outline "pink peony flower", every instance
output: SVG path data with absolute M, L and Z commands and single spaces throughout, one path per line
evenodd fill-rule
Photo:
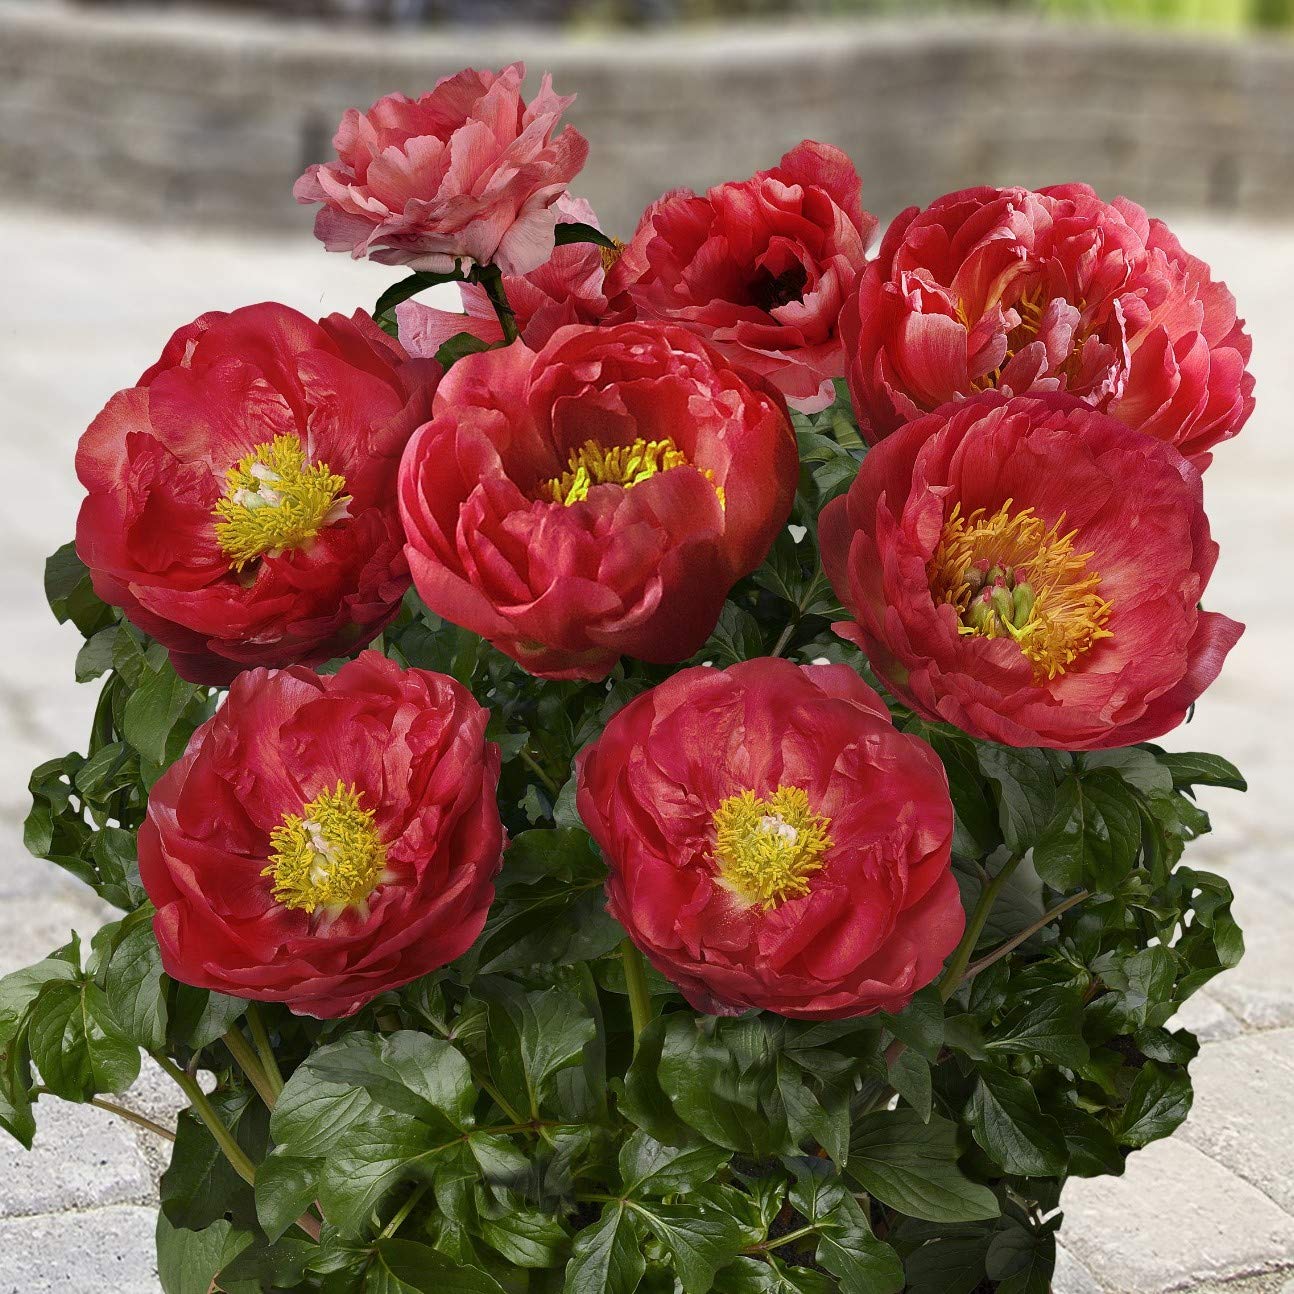
M 691 328 L 738 366 L 756 372 L 777 386 L 793 406 L 807 413 L 827 407 L 834 398 L 832 380 L 846 373 L 837 321 L 843 304 L 852 293 L 877 221 L 861 206 L 861 183 L 852 162 L 832 146 L 805 140 L 785 155 L 777 166 L 744 181 L 721 184 L 701 196 L 685 189 L 671 191 L 646 210 L 633 239 L 609 275 L 608 296 L 624 289 L 641 318 L 665 319 Z
M 587 159 L 587 140 L 570 128 L 553 138 L 559 117 L 574 98 L 556 96 L 546 75 L 537 96 L 527 105 L 520 96 L 525 65 L 516 63 L 498 73 L 468 69 L 438 82 L 434 90 L 414 101 L 399 93 L 383 97 L 365 113 L 349 108 L 334 139 L 338 162 L 310 166 L 294 185 L 294 196 L 301 203 L 323 202 L 314 231 L 328 249 L 430 272 L 451 272 L 456 263 L 496 264 L 505 274 L 524 274 L 546 262 L 554 248 L 555 203 Z
M 540 350 L 559 328 L 572 324 L 612 324 L 632 318 L 632 307 L 623 299 L 613 308 L 605 293 L 606 265 L 603 248 L 588 242 L 556 247 L 550 259 L 526 275 L 504 275 L 503 288 L 516 317 L 521 338 L 532 350 Z M 477 284 L 459 284 L 464 313 L 446 311 L 415 301 L 403 302 L 395 309 L 402 343 L 412 356 L 434 359 L 442 344 L 464 331 L 490 343 L 502 342 L 502 330 L 485 290 Z M 583 199 L 562 195 L 554 205 L 558 223 L 582 223 L 601 228 L 592 207 Z
M 1208 266 L 1186 252 L 1165 225 L 1124 197 L 1106 204 L 1086 185 L 1070 184 L 1039 190 L 982 187 L 949 194 L 922 211 L 912 208 L 897 217 L 843 312 L 841 322 L 853 399 L 863 433 L 871 443 L 945 402 L 995 388 L 1008 395 L 1063 390 L 1141 431 L 1173 444 L 1201 469 L 1210 462 L 1209 447 L 1238 433 L 1253 409 L 1253 377 L 1245 371 L 1252 348 L 1226 284 L 1212 280 Z

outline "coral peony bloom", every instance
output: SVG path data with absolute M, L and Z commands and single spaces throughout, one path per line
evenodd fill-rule
M 832 380 L 845 374 L 838 320 L 843 303 L 852 293 L 877 221 L 861 207 L 861 182 L 849 158 L 829 145 L 805 141 L 784 156 L 779 165 L 747 180 L 715 186 L 702 197 L 686 189 L 668 193 L 645 211 L 634 237 L 609 276 L 608 295 L 624 290 L 642 317 L 668 319 L 687 325 L 736 363 L 770 379 L 796 408 L 808 413 L 828 406 L 834 398 Z
M 921 715 L 1009 745 L 1077 750 L 1121 747 L 1156 737 L 1175 727 L 1217 674 L 1244 627 L 1224 616 L 1197 610 L 1217 556 L 1203 508 L 1200 474 L 1173 449 L 1065 395 L 1003 397 L 991 392 L 941 409 L 904 427 L 869 452 L 848 495 L 830 502 L 819 521 L 824 566 L 841 601 L 858 623 L 834 626 L 865 649 L 878 676 Z
M 613 261 L 613 253 L 589 242 L 558 246 L 549 260 L 525 276 L 504 275 L 503 286 L 509 304 L 514 312 L 521 337 L 531 349 L 541 349 L 559 327 L 577 323 L 617 323 L 632 318 L 632 308 L 623 298 L 613 306 L 605 294 L 606 266 Z M 411 355 L 434 358 L 442 345 L 455 335 L 466 332 L 492 344 L 503 341 L 502 329 L 484 288 L 474 283 L 459 284 L 464 313 L 444 311 L 413 300 L 401 303 L 396 309 L 400 339 Z M 558 223 L 583 223 L 599 228 L 596 214 L 586 201 L 565 196 L 557 200 Z
M 168 647 L 177 672 L 190 681 L 222 685 L 247 666 L 319 662 L 360 649 L 394 616 L 409 582 L 394 494 L 399 457 L 411 433 L 427 415 L 439 366 L 411 359 L 366 316 L 330 316 L 317 324 L 285 306 L 269 303 L 204 316 L 176 332 L 139 384 L 114 396 L 83 436 L 77 454 L 77 474 L 88 493 L 77 521 L 77 551 L 91 571 L 95 592 Z
M 527 105 L 520 95 L 525 67 L 519 62 L 496 73 L 468 69 L 438 82 L 434 90 L 414 101 L 401 94 L 386 95 L 365 112 L 348 109 L 333 140 L 339 161 L 309 167 L 293 187 L 298 203 L 324 203 L 316 218 L 315 233 L 328 249 L 431 272 L 451 272 L 457 263 L 495 264 L 506 274 L 523 275 L 543 264 L 554 251 L 555 203 L 587 159 L 588 141 L 569 127 L 554 137 L 559 118 L 574 98 L 556 96 L 546 75 L 537 96 Z
M 873 442 L 948 400 L 995 388 L 1006 394 L 1065 391 L 1139 430 L 1175 445 L 1203 470 L 1211 446 L 1238 433 L 1253 409 L 1253 379 L 1245 370 L 1252 348 L 1226 284 L 1212 280 L 1208 266 L 1186 253 L 1166 226 L 1123 197 L 1107 205 L 1087 185 L 1071 184 L 1040 190 L 980 187 L 944 196 L 923 211 L 912 208 L 896 218 L 841 315 L 851 394 L 864 435 Z
M 331 1018 L 351 1014 L 377 995 L 445 965 L 470 947 L 484 925 L 502 855 L 503 832 L 495 798 L 501 754 L 484 736 L 488 715 L 462 686 L 444 675 L 399 667 L 373 651 L 324 678 L 302 668 L 247 671 L 234 682 L 226 704 L 194 734 L 185 753 L 153 786 L 139 840 L 140 877 L 157 910 L 154 925 L 166 972 L 181 982 L 244 998 L 285 1003 L 296 1013 Z
M 713 629 L 730 586 L 758 565 L 790 514 L 799 470 L 794 436 L 782 397 L 757 377 L 739 372 L 689 330 L 665 323 L 628 323 L 604 328 L 575 325 L 558 331 L 538 354 L 521 343 L 465 357 L 449 371 L 437 394 L 432 419 L 409 443 L 400 472 L 399 498 L 415 585 L 430 610 L 483 636 L 534 674 L 555 678 L 602 679 L 622 654 L 653 662 L 677 662 L 696 652 Z
M 626 705 L 577 761 L 577 811 L 607 857 L 609 909 L 656 968 L 675 983 L 698 1010 L 731 1015 L 754 1007 L 805 1020 L 902 1010 L 914 993 L 932 981 L 963 933 L 964 914 L 950 863 L 952 812 L 944 767 L 925 742 L 895 730 L 883 701 L 846 665 L 801 666 L 764 657 L 721 670 L 698 668 L 683 671 Z

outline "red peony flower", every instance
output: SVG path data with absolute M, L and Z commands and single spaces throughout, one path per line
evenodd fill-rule
M 234 682 L 225 705 L 195 733 L 185 753 L 153 786 L 139 840 L 140 877 L 157 910 L 154 925 L 166 972 L 181 982 L 244 998 L 285 1003 L 296 1013 L 331 1018 L 351 1014 L 377 995 L 445 965 L 468 949 L 483 928 L 501 861 L 503 834 L 495 798 L 501 753 L 484 737 L 488 714 L 459 683 L 442 675 L 399 666 L 367 651 L 332 676 L 321 677 L 303 668 L 247 671 Z
M 1087 185 L 1069 184 L 1041 190 L 976 188 L 944 196 L 922 212 L 912 208 L 896 218 L 841 318 L 853 402 L 864 434 L 872 443 L 946 401 L 992 388 L 1011 394 L 1064 391 L 1146 433 L 1173 444 L 1202 468 L 1210 462 L 1209 447 L 1238 433 L 1253 409 L 1253 379 L 1245 370 L 1252 348 L 1227 287 L 1211 279 L 1208 266 L 1185 252 L 1167 227 L 1125 198 L 1104 204 Z
M 317 324 L 285 306 L 269 303 L 204 315 L 177 332 L 137 386 L 115 394 L 80 440 L 77 472 L 88 493 L 78 519 L 77 550 L 91 572 L 95 591 L 169 648 L 177 672 L 191 681 L 221 685 L 246 666 L 320 662 L 362 648 L 396 612 L 409 582 L 394 494 L 399 457 L 411 433 L 426 416 L 439 367 L 409 358 L 364 315 L 330 316 Z
M 604 291 L 607 264 L 613 262 L 613 253 L 589 242 L 557 246 L 550 260 L 524 276 L 504 275 L 503 288 L 515 315 L 521 337 L 531 349 L 541 349 L 558 328 L 576 323 L 609 324 L 629 320 L 634 312 L 623 298 L 612 307 Z M 434 358 L 442 345 L 455 335 L 466 332 L 492 344 L 503 341 L 502 330 L 484 287 L 464 282 L 459 287 L 465 313 L 447 312 L 416 301 L 405 301 L 396 308 L 400 339 L 411 355 Z M 584 223 L 599 229 L 597 217 L 586 201 L 563 196 L 555 204 L 559 223 Z
M 570 128 L 553 137 L 561 114 L 575 98 L 556 96 L 546 75 L 537 96 L 528 105 L 521 97 L 525 66 L 518 62 L 496 73 L 468 69 L 438 82 L 434 90 L 414 101 L 401 94 L 386 95 L 364 113 L 352 108 L 345 113 L 334 141 L 338 162 L 310 166 L 293 187 L 297 202 L 325 204 L 316 217 L 315 233 L 328 249 L 431 272 L 451 272 L 456 262 L 498 265 L 505 274 L 522 275 L 545 263 L 554 249 L 555 203 L 587 160 L 587 140 Z
M 694 653 L 712 632 L 730 586 L 758 565 L 789 516 L 799 471 L 795 440 L 782 398 L 758 378 L 735 370 L 692 332 L 667 324 L 628 323 L 604 328 L 573 326 L 559 330 L 538 354 L 521 343 L 469 356 L 450 369 L 435 399 L 433 418 L 411 440 L 400 471 L 400 505 L 415 584 L 430 610 L 485 637 L 533 673 L 552 678 L 602 679 L 622 654 L 653 662 L 676 662 Z
M 895 730 L 883 701 L 845 665 L 801 666 L 766 657 L 721 670 L 687 669 L 627 704 L 577 760 L 577 810 L 607 858 L 609 909 L 648 958 L 702 1012 L 732 1014 L 756 1007 L 794 1018 L 836 1018 L 899 1010 L 936 975 L 963 933 L 964 914 L 950 863 L 952 812 L 944 768 L 927 744 Z
M 832 380 L 845 374 L 838 321 L 842 305 L 853 289 L 877 221 L 861 207 L 861 182 L 849 158 L 829 145 L 805 141 L 784 156 L 779 165 L 746 181 L 716 186 L 703 197 L 683 188 L 665 195 L 645 211 L 634 237 L 609 276 L 608 295 L 624 290 L 641 316 L 671 320 L 687 325 L 736 363 L 770 379 L 796 408 L 808 413 L 828 406 L 834 398 Z
M 1222 615 L 1197 610 L 1218 554 L 1203 511 L 1200 473 L 1173 449 L 1067 396 L 1006 397 L 990 392 L 912 422 L 870 450 L 848 495 L 830 502 L 819 521 L 823 563 L 839 598 L 858 623 L 834 626 L 863 647 L 881 680 L 921 715 L 1009 745 L 1077 750 L 1121 747 L 1156 737 L 1175 727 L 1217 674 L 1244 627 Z

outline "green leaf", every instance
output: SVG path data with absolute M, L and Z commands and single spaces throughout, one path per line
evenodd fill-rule
M 974 1294 L 983 1280 L 987 1238 L 981 1235 L 951 1235 L 939 1237 L 917 1248 L 908 1255 L 905 1264 L 908 1294 Z
M 903 725 L 903 729 L 923 738 L 938 754 L 946 770 L 955 817 L 953 852 L 958 857 L 978 859 L 987 856 L 1001 843 L 1001 831 L 997 810 L 990 793 L 989 785 L 981 770 L 978 744 L 964 733 L 943 724 L 933 724 L 914 718 Z
M 982 1149 L 1010 1174 L 1025 1176 L 1055 1176 L 1065 1172 L 1067 1149 L 1062 1131 L 1056 1121 L 1041 1112 L 1033 1087 L 1025 1080 L 993 1066 L 985 1066 L 980 1069 L 967 1111 L 971 1132 Z
M 122 922 L 120 935 L 113 948 L 105 972 L 104 981 L 108 1007 L 125 1037 L 147 1051 L 163 1047 L 166 1039 L 167 1017 L 166 992 L 160 952 L 152 927 L 153 910 L 150 905 L 132 914 Z
M 1191 1080 L 1185 1069 L 1171 1068 L 1149 1060 L 1138 1073 L 1123 1112 L 1120 1139 L 1122 1144 L 1136 1148 L 1170 1135 L 1188 1116 L 1193 1100 Z
M 557 1219 L 524 1203 L 512 1192 L 493 1203 L 483 1190 L 479 1195 L 478 1214 L 481 1239 L 515 1268 L 540 1269 L 558 1266 L 564 1258 L 569 1238 L 565 1229 Z
M 663 1144 L 641 1131 L 637 1131 L 622 1145 L 619 1155 L 619 1166 L 625 1194 L 668 1195 L 683 1193 L 711 1180 L 722 1166 L 730 1160 L 731 1152 L 723 1148 L 705 1144 L 688 1147 L 675 1147 Z
M 521 833 L 509 844 L 495 902 L 481 937 L 473 951 L 480 974 L 528 971 L 539 965 L 559 966 L 597 959 L 615 950 L 625 933 L 606 911 L 604 891 L 606 868 L 585 829 L 540 829 Z
M 46 560 L 44 580 L 45 595 L 49 605 L 59 623 L 73 622 L 87 639 L 113 622 L 114 612 L 94 594 L 88 569 L 77 555 L 74 542 L 67 542 Z
M 1000 1282 L 997 1288 L 999 1294 L 1050 1294 L 1055 1265 L 1056 1245 L 1054 1230 L 1036 1231 L 1014 1219 L 1008 1219 L 992 1238 L 986 1256 L 986 1270 L 990 1279 Z
M 930 1062 L 911 1049 L 904 1049 L 889 1067 L 889 1081 L 895 1090 L 923 1120 L 929 1119 L 932 1109 L 932 1083 Z
M 474 990 L 486 1001 L 488 1028 L 486 1042 L 491 1071 L 496 1084 L 518 1115 L 537 1118 L 557 1075 L 563 1070 L 581 1063 L 585 1049 L 596 1037 L 596 1026 L 581 1000 L 563 989 L 554 988 L 544 992 L 526 992 L 507 981 L 496 979 L 478 981 Z
M 764 636 L 759 624 L 751 614 L 729 600 L 724 604 L 719 621 L 710 638 L 689 662 L 693 664 L 710 663 L 720 668 L 765 654 Z
M 173 1227 L 163 1213 L 158 1213 L 156 1235 L 158 1275 L 164 1294 L 208 1294 L 218 1273 L 252 1242 L 253 1236 L 248 1232 L 235 1229 L 229 1221 L 222 1219 L 201 1230 Z
M 310 1055 L 289 1079 L 272 1115 L 271 1132 L 282 1154 L 320 1164 L 319 1200 L 327 1218 L 344 1233 L 353 1234 L 389 1189 L 404 1177 L 432 1172 L 438 1156 L 461 1145 L 476 1093 L 466 1059 L 450 1044 L 409 1030 L 383 1035 L 353 1032 Z M 405 1110 L 393 1109 L 392 1088 L 401 1085 L 408 1088 L 413 1098 Z M 434 1124 L 407 1111 L 413 1108 L 424 1110 L 423 1101 L 435 1110 Z M 382 1100 L 368 1089 L 378 1087 Z
M 12 972 L 0 979 L 0 1042 L 14 1036 L 19 1030 L 32 1004 L 46 984 L 58 981 L 71 982 L 80 980 L 80 957 L 78 952 L 74 962 L 55 956 L 47 958 L 31 966 Z
M 734 1029 L 716 1024 L 711 1032 L 704 1018 L 697 1019 L 688 1014 L 668 1018 L 658 1073 L 660 1082 L 679 1117 L 714 1144 L 761 1157 L 793 1148 L 789 1143 L 784 1109 L 777 1094 L 776 1055 L 772 1050 L 740 1059 L 727 1043 L 729 1037 L 749 1040 L 765 1037 L 761 1020 L 734 1022 Z
M 373 1248 L 363 1287 L 364 1294 L 448 1294 L 452 1290 L 454 1294 L 505 1294 L 504 1288 L 486 1272 L 476 1268 L 466 1268 L 431 1247 L 407 1240 L 390 1239 L 378 1241 Z
M 1051 1111 L 1057 1120 L 1065 1137 L 1069 1158 L 1067 1173 L 1072 1177 L 1118 1176 L 1124 1172 L 1124 1160 L 1114 1137 L 1105 1125 L 1093 1116 L 1073 1106 L 1065 1106 Z
M 140 1068 L 140 1049 L 125 1036 L 109 1008 L 105 993 L 94 982 L 57 980 L 44 985 L 32 1006 L 28 1038 L 33 1061 L 39 1069 L 43 1083 L 55 1094 L 70 1101 L 84 1101 L 99 1093 L 122 1093 L 137 1079 Z
M 1033 856 L 1034 866 L 1045 881 L 1064 892 L 1085 884 L 1098 891 L 1116 890 L 1136 861 L 1141 842 L 1141 818 L 1136 800 L 1124 781 L 1112 770 L 1102 769 L 1066 779 L 1060 788 L 1055 815 L 1037 841 Z
M 1057 791 L 1052 764 L 1043 751 L 1008 747 L 980 742 L 978 749 L 981 770 L 993 785 L 997 799 L 1000 828 L 1004 841 L 1013 854 L 1021 855 L 1035 844 L 1054 815 Z
M 257 1223 L 250 1190 L 234 1170 L 200 1118 L 189 1109 L 179 1115 L 171 1161 L 160 1182 L 161 1209 L 173 1226 L 198 1231 L 232 1212 L 232 1220 L 242 1229 L 250 1230 Z M 219 1091 L 211 1098 L 219 1116 L 254 1163 L 264 1155 L 269 1115 L 260 1099 L 248 1091 Z
M 944 1004 L 937 987 L 932 985 L 917 993 L 904 1011 L 897 1015 L 882 1014 L 878 1017 L 893 1035 L 932 1061 L 937 1057 L 944 1040 Z
M 572 1256 L 566 1267 L 563 1294 L 634 1294 L 644 1274 L 645 1264 L 633 1215 L 621 1201 L 606 1204 L 598 1222 L 578 1233 L 574 1239 Z
M 276 1147 L 257 1167 L 255 1189 L 257 1221 L 268 1238 L 275 1242 L 303 1215 L 314 1200 L 320 1165 L 318 1160 L 297 1157 L 284 1153 L 282 1147 Z
M 1161 752 L 1157 754 L 1158 761 L 1170 772 L 1174 787 L 1187 788 L 1199 785 L 1217 786 L 1242 791 L 1247 790 L 1247 782 L 1235 766 L 1217 754 L 1197 752 Z
M 461 332 L 452 336 L 440 346 L 436 353 L 435 359 L 446 371 L 458 360 L 468 355 L 490 350 L 493 344 L 482 339 L 469 332 Z
M 0 1037 L 0 1126 L 30 1151 L 36 1130 L 30 1093 L 32 1079 L 25 1037 Z
M 384 322 L 384 316 L 393 315 L 395 306 L 425 290 L 444 283 L 464 281 L 464 275 L 457 266 L 454 271 L 441 273 L 429 272 L 415 272 L 387 288 L 379 297 L 373 309 L 373 317 L 381 326 Z
M 896 1252 L 887 1244 L 876 1238 L 863 1211 L 851 1195 L 842 1193 L 839 1204 L 830 1215 L 820 1238 L 815 1256 L 818 1263 L 838 1278 L 841 1294 L 894 1294 L 905 1286 L 903 1266 Z
M 180 753 L 171 742 L 171 734 L 194 699 L 206 694 L 205 689 L 181 679 L 168 662 L 155 672 L 149 673 L 138 688 L 132 692 L 126 702 L 122 717 L 122 735 L 144 758 L 158 765 L 166 764 Z M 189 734 L 186 730 L 182 734 L 186 741 Z
M 1034 994 L 1014 1008 L 991 1032 L 983 1046 L 990 1053 L 1039 1057 L 1075 1069 L 1088 1061 L 1089 1051 L 1082 1035 L 1082 996 L 1072 991 L 1057 989 Z
M 579 243 L 591 243 L 608 250 L 617 250 L 619 246 L 616 241 L 595 227 L 583 222 L 570 222 L 562 221 L 555 226 L 555 245 L 560 246 Z
M 891 1111 L 879 1111 L 861 1118 L 854 1128 L 846 1171 L 861 1187 L 883 1203 L 911 1217 L 946 1223 L 974 1221 L 998 1216 L 998 1200 L 988 1188 L 972 1181 L 959 1167 L 955 1125 L 936 1114 L 925 1124 L 917 1112 L 901 1107 Z
M 708 1188 L 701 1188 L 676 1205 L 636 1200 L 628 1202 L 628 1206 L 642 1221 L 669 1254 L 676 1274 L 685 1294 L 708 1294 L 718 1270 L 736 1258 L 745 1240 L 745 1230 L 741 1222 L 716 1203 Z

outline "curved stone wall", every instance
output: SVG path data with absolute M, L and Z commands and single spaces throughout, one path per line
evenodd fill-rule
M 748 175 L 805 135 L 833 142 L 850 152 L 863 174 L 865 203 L 881 214 L 971 183 L 1089 181 L 1108 197 L 1123 192 L 1158 210 L 1196 209 L 1294 215 L 1294 44 L 1220 41 L 1148 32 L 991 21 L 809 26 L 562 40 L 550 34 L 357 31 L 228 18 L 94 11 L 45 2 L 0 0 L 0 167 L 6 198 L 126 217 L 261 228 L 303 226 L 309 219 L 290 199 L 291 182 L 307 162 L 324 159 L 339 112 L 396 88 L 415 95 L 458 67 L 526 59 L 533 75 L 551 68 L 560 89 L 580 94 L 569 117 L 593 142 L 591 161 L 578 184 L 612 229 L 625 234 L 646 202 L 667 188 Z

